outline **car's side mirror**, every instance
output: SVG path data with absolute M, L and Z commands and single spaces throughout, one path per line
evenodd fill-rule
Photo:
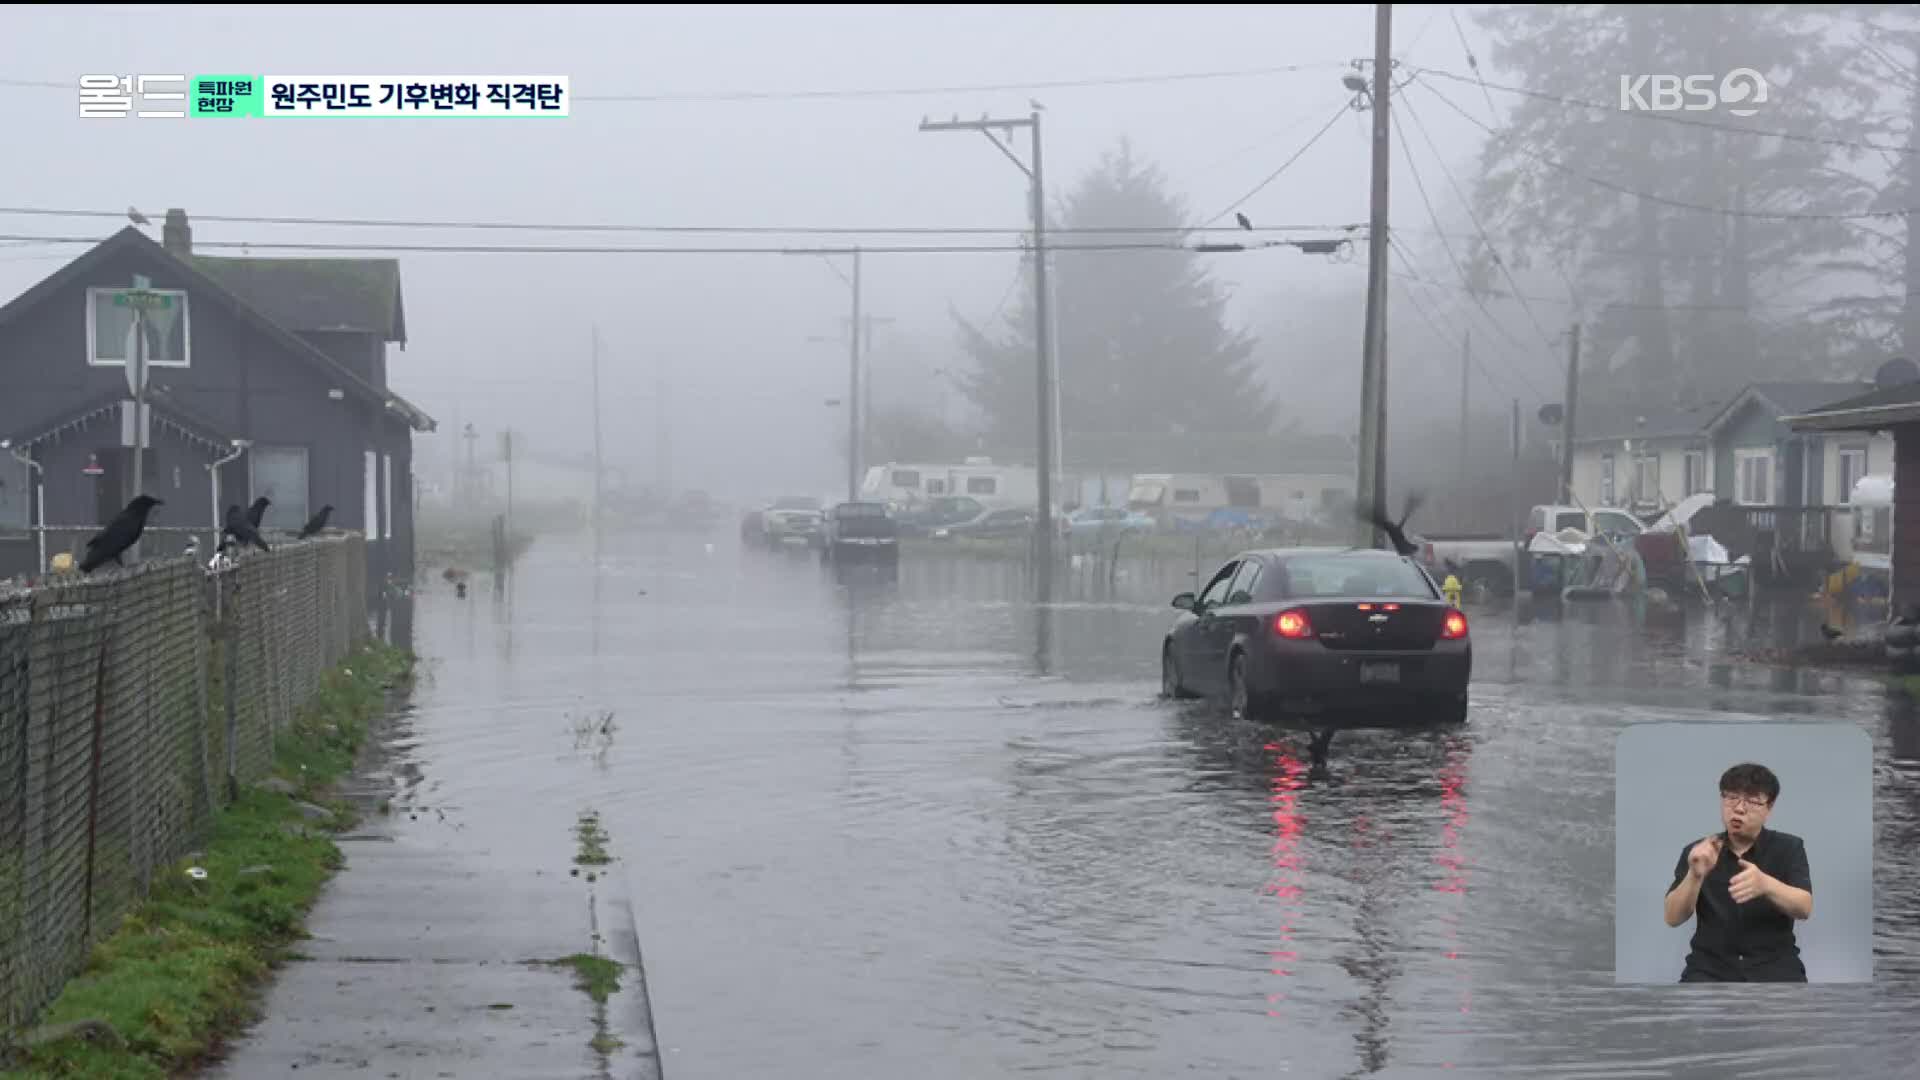
M 1187 611 L 1192 611 L 1196 609 L 1196 598 L 1192 592 L 1184 592 L 1176 596 L 1171 603 L 1174 608 Z

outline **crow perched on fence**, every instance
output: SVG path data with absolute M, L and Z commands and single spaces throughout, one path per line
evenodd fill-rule
M 247 511 L 247 519 L 256 531 L 260 528 L 266 511 L 271 504 L 271 500 L 263 496 L 255 499 Z
M 1371 524 L 1386 534 L 1397 553 L 1404 557 L 1419 555 L 1420 547 L 1409 540 L 1404 528 L 1407 521 L 1424 502 L 1424 497 L 1418 493 L 1408 495 L 1400 520 L 1395 522 L 1378 513 L 1371 506 L 1357 506 L 1357 512 L 1361 520 Z
M 154 507 L 164 504 L 162 500 L 142 494 L 137 496 L 99 532 L 88 540 L 86 546 L 87 554 L 78 566 L 82 572 L 89 573 L 109 562 L 123 566 L 122 556 L 141 536 Z
M 264 552 L 271 550 L 247 516 L 237 505 L 230 505 L 227 510 L 223 535 L 232 540 L 234 547 L 243 548 L 250 543 Z
M 308 520 L 299 533 L 297 537 L 304 539 L 312 537 L 325 529 L 331 514 L 334 508 L 330 504 L 324 506 Z

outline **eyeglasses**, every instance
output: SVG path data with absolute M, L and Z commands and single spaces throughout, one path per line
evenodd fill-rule
M 1721 798 L 1723 804 L 1731 808 L 1750 809 L 1761 809 L 1769 806 L 1769 800 L 1764 796 L 1751 796 L 1731 795 L 1722 793 Z

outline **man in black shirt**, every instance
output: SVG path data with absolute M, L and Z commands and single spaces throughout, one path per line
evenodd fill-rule
M 1778 779 L 1770 770 L 1758 764 L 1741 764 L 1728 769 L 1719 780 L 1723 832 L 1688 845 L 1681 853 L 1664 905 L 1667 925 L 1681 927 L 1691 915 L 1698 920 L 1680 982 L 1768 981 L 1773 982 L 1806 982 L 1806 974 L 1795 938 L 1794 922 L 1812 916 L 1810 871 L 1804 843 L 1798 836 L 1764 828 L 1781 790 Z

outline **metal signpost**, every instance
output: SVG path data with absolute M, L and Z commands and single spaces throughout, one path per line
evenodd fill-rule
M 163 357 L 176 312 L 173 307 L 172 297 L 152 290 L 150 279 L 143 275 L 135 275 L 133 288 L 114 293 L 113 305 L 132 310 L 134 347 L 127 359 L 126 369 L 127 383 L 135 401 L 134 418 L 135 442 L 134 447 L 132 497 L 144 493 L 144 462 L 147 440 L 146 388 L 148 379 L 147 326 L 150 318 L 159 331 Z M 136 541 L 132 551 L 137 560 L 139 546 Z

